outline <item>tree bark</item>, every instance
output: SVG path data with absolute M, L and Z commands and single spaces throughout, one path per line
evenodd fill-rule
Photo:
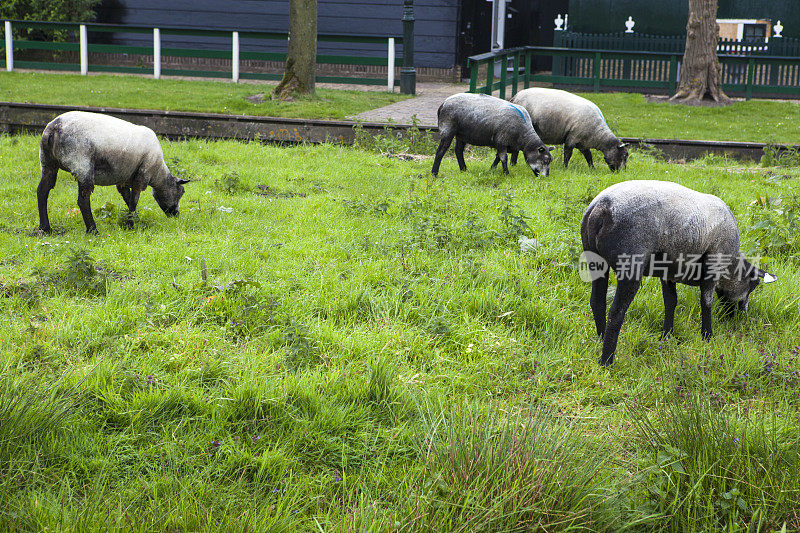
M 289 0 L 289 12 L 290 34 L 286 64 L 283 78 L 271 95 L 273 99 L 290 100 L 296 95 L 313 94 L 315 89 L 317 42 L 317 0 Z
M 722 92 L 721 73 L 722 69 L 717 56 L 717 47 L 719 39 L 719 27 L 716 21 L 718 0 L 689 0 L 689 15 L 687 25 L 686 44 L 677 91 L 671 100 L 689 104 L 699 104 L 708 99 L 721 105 L 731 104 L 731 100 Z

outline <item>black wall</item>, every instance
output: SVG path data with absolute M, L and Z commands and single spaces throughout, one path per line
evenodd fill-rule
M 173 26 L 208 29 L 229 29 L 288 32 L 288 0 L 173 0 L 166 2 L 155 0 L 105 0 L 99 8 L 97 21 L 154 26 Z M 318 32 L 324 34 L 402 36 L 403 0 L 318 0 Z M 459 0 L 415 0 L 415 66 L 449 68 L 456 64 Z M 319 42 L 319 54 L 361 55 L 376 56 L 386 55 L 386 46 Z M 162 35 L 162 47 L 190 45 L 205 48 L 230 47 L 230 39 L 166 36 Z M 241 39 L 241 51 L 286 52 L 286 42 Z M 118 34 L 114 42 L 125 44 L 151 43 L 151 37 L 132 34 Z
M 603 33 L 624 31 L 627 18 L 631 15 L 636 23 L 634 32 L 662 35 L 684 35 L 688 16 L 688 0 L 569 0 L 569 24 L 571 30 L 580 32 Z M 773 23 L 780 19 L 784 28 L 783 35 L 789 37 L 800 37 L 800 0 L 719 0 L 718 18 L 772 19 Z

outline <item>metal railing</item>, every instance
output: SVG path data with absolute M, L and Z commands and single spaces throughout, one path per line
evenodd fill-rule
M 531 46 L 502 50 L 474 56 L 467 59 L 470 70 L 470 92 L 491 93 L 498 89 L 503 99 L 510 88 L 512 96 L 518 92 L 520 85 L 527 89 L 532 82 L 551 83 L 558 86 L 583 86 L 598 93 L 602 89 L 625 90 L 656 90 L 672 93 L 676 90 L 683 52 L 670 52 L 582 49 L 559 47 L 540 47 Z M 723 90 L 730 95 L 743 95 L 747 99 L 757 96 L 780 96 L 800 97 L 800 57 L 730 54 L 718 54 L 723 68 Z M 534 73 L 531 68 L 532 58 L 538 56 L 550 57 L 553 61 L 553 73 Z M 486 71 L 481 75 L 482 66 Z M 483 85 L 478 84 L 480 78 Z
M 14 68 L 79 71 L 83 75 L 93 72 L 151 73 L 156 79 L 163 75 L 230 78 L 235 82 L 245 79 L 280 80 L 282 74 L 257 72 L 243 72 L 240 68 L 240 60 L 286 61 L 286 52 L 243 51 L 242 39 L 261 41 L 267 40 L 287 42 L 288 33 L 241 30 L 202 29 L 178 27 L 160 27 L 114 24 L 49 22 L 17 20 L 4 20 L 4 54 L 0 54 L 0 67 L 11 72 Z M 385 45 L 387 52 L 383 57 L 317 54 L 317 64 L 368 65 L 387 66 L 387 78 L 374 78 L 358 76 L 316 76 L 318 82 L 384 85 L 390 90 L 400 83 L 395 79 L 395 67 L 402 58 L 397 52 L 396 44 L 402 45 L 404 38 L 397 36 L 318 34 L 318 42 L 327 42 L 375 45 Z M 230 70 L 207 70 L 183 68 L 161 68 L 164 56 L 231 60 Z M 214 49 L 162 47 L 162 36 L 194 36 L 229 40 L 230 45 Z M 153 57 L 152 67 L 91 63 L 89 54 L 124 54 Z M 91 42 L 91 37 L 103 34 L 152 34 L 152 46 L 137 46 Z M 14 39 L 14 32 L 21 29 L 40 30 L 44 32 L 65 31 L 72 37 L 69 41 Z M 51 58 L 15 59 L 15 51 L 32 50 L 44 51 Z M 56 61 L 58 53 L 68 61 Z M 77 52 L 79 61 L 71 60 Z

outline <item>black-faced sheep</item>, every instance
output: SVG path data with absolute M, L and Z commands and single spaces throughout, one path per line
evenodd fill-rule
M 700 287 L 702 335 L 705 340 L 711 336 L 711 307 L 715 293 L 729 305 L 737 303 L 741 310 L 746 310 L 751 293 L 762 279 L 767 283 L 775 281 L 775 277 L 748 262 L 740 251 L 738 227 L 732 213 L 725 203 L 716 196 L 700 193 L 674 183 L 661 181 L 626 181 L 605 189 L 587 207 L 582 219 L 581 236 L 585 256 L 591 266 L 592 289 L 590 301 L 598 334 L 604 338 L 600 364 L 607 365 L 613 363 L 619 333 L 627 310 L 640 286 L 643 276 L 660 277 L 665 307 L 664 336 L 672 332 L 677 297 L 676 282 Z M 617 275 L 616 293 L 606 321 L 606 297 L 609 278 L 609 265 Z
M 578 149 L 584 156 L 589 166 L 594 167 L 590 149 L 596 149 L 602 152 L 611 171 L 624 170 L 628 157 L 628 151 L 624 143 L 611 132 L 599 108 L 589 100 L 563 90 L 543 88 L 530 88 L 519 92 L 510 101 L 521 106 L 529 112 L 535 129 L 543 142 L 550 144 L 564 144 L 564 164 L 566 168 L 574 148 Z M 512 153 L 512 164 L 516 163 L 516 153 Z
M 522 151 L 526 161 L 535 175 L 548 175 L 551 160 L 550 149 L 541 140 L 533 128 L 528 112 L 522 107 L 488 95 L 463 93 L 449 96 L 438 109 L 438 124 L 441 138 L 432 169 L 432 175 L 437 176 L 441 161 L 452 141 L 456 139 L 455 154 L 461 171 L 465 171 L 464 149 L 467 144 L 494 147 L 497 151 L 497 156 L 491 168 L 495 168 L 498 162 L 502 162 L 503 171 L 508 175 L 507 156 L 508 151 Z
M 58 169 L 62 169 L 73 174 L 78 184 L 78 205 L 88 232 L 97 232 L 91 209 L 90 198 L 95 186 L 115 185 L 132 213 L 136 210 L 140 194 L 148 185 L 152 187 L 154 198 L 167 216 L 179 215 L 179 203 L 184 191 L 183 185 L 189 180 L 175 179 L 164 162 L 162 149 L 154 132 L 147 127 L 139 126 L 111 116 L 87 112 L 73 111 L 58 116 L 45 127 L 40 143 L 41 180 L 37 190 L 37 197 L 40 222 L 39 229 L 45 233 L 51 232 L 47 209 L 49 192 L 55 186 Z

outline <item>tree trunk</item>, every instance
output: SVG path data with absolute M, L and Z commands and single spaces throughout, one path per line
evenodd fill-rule
M 689 12 L 686 43 L 677 91 L 671 100 L 689 104 L 699 104 L 708 99 L 722 105 L 730 104 L 731 100 L 723 93 L 721 85 L 721 67 L 717 55 L 717 47 L 719 39 L 719 27 L 716 21 L 718 0 L 689 0 Z
M 289 0 L 289 9 L 290 37 L 288 47 L 287 59 L 283 78 L 271 95 L 273 99 L 290 100 L 296 95 L 313 94 L 315 89 L 317 43 L 317 0 Z

